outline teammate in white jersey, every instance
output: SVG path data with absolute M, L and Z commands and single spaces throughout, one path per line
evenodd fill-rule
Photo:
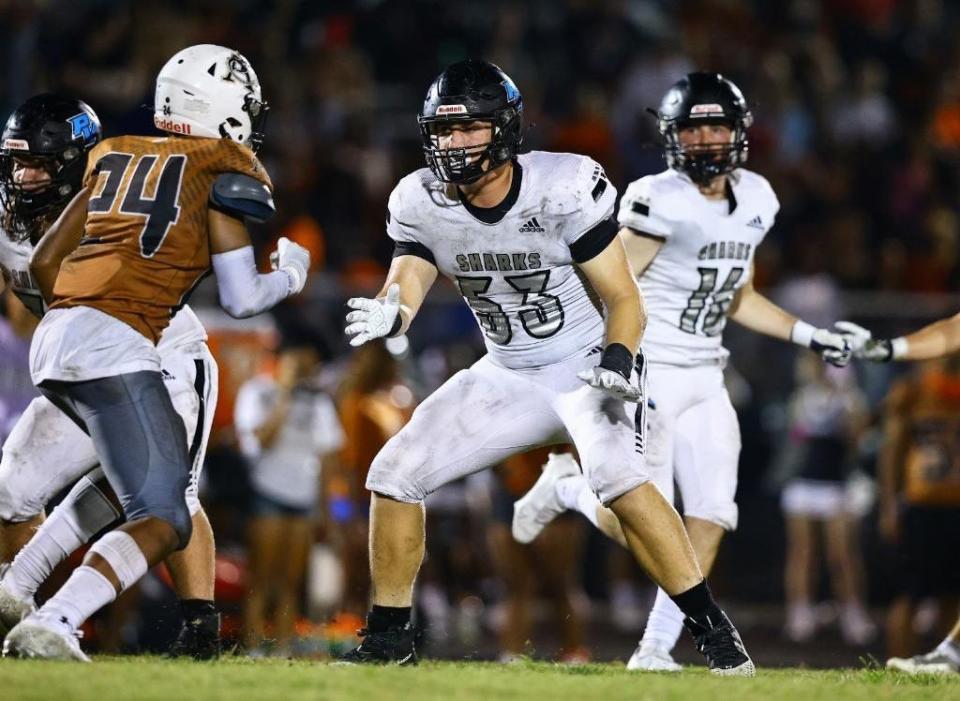
M 575 443 L 589 484 L 617 517 L 639 562 L 686 614 L 686 623 L 714 673 L 753 675 L 753 666 L 735 629 L 712 599 L 677 513 L 650 480 L 644 465 L 644 360 L 637 351 L 645 320 L 642 303 L 612 217 L 616 194 L 598 163 L 580 155 L 537 152 L 517 155 L 523 134 L 521 95 L 509 76 L 485 61 L 466 61 L 449 66 L 430 87 L 419 120 L 428 166 L 402 179 L 390 197 L 387 230 L 396 243 L 394 262 L 378 299 L 350 299 L 347 332 L 353 345 L 406 331 L 439 271 L 455 282 L 484 332 L 488 354 L 468 369 L 455 374 L 417 409 L 410 422 L 385 445 L 372 464 L 366 486 L 372 493 L 370 554 L 374 601 L 360 645 L 344 657 L 350 662 L 415 662 L 410 611 L 413 585 L 424 553 L 423 499 L 438 487 L 536 446 L 558 442 Z
M 847 364 L 851 350 L 840 334 L 815 328 L 783 311 L 754 289 L 752 282 L 754 252 L 774 221 L 780 204 L 764 177 L 742 168 L 747 156 L 746 130 L 753 119 L 739 88 L 718 74 L 693 72 L 675 84 L 663 98 L 657 114 L 660 131 L 666 141 L 667 171 L 630 183 L 619 205 L 620 234 L 650 310 L 642 348 L 648 363 L 650 401 L 647 468 L 656 485 L 672 502 L 676 480 L 682 497 L 686 527 L 703 572 L 710 572 L 723 534 L 737 527 L 736 487 L 740 440 L 738 421 L 724 386 L 722 373 L 728 354 L 721 341 L 728 317 L 755 331 L 811 348 L 835 365 Z M 606 534 L 626 545 L 620 523 L 595 495 L 571 456 L 553 456 L 537 484 L 515 506 L 514 537 L 528 543 L 558 514 L 567 508 L 579 510 Z M 643 639 L 627 665 L 629 669 L 680 670 L 670 654 L 682 630 L 683 615 L 669 596 L 660 588 Z
M 0 464 L 0 638 L 33 607 L 33 594 L 59 562 L 123 516 L 118 501 L 103 475 L 92 439 L 46 397 L 33 399 L 4 444 Z M 16 296 L 39 318 L 44 313 L 43 298 L 28 265 L 36 241 L 80 187 L 89 149 L 100 139 L 100 124 L 94 112 L 81 101 L 44 93 L 28 100 L 9 118 L 0 143 L 0 203 L 3 209 L 3 230 L 0 234 L 0 268 Z M 192 463 L 186 498 L 192 516 L 193 533 L 188 547 L 167 559 L 184 618 L 180 632 L 171 653 L 207 658 L 220 654 L 219 617 L 214 604 L 214 536 L 196 493 L 217 398 L 217 364 L 206 346 L 207 334 L 191 309 L 185 306 L 173 318 L 158 342 L 166 388 L 187 429 Z M 55 495 L 75 483 L 73 488 L 45 521 L 44 508 Z

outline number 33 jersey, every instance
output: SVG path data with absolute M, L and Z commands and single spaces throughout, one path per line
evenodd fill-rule
M 638 280 L 646 301 L 648 321 L 642 345 L 646 358 L 652 362 L 685 366 L 713 363 L 724 364 L 729 353 L 722 345 L 722 334 L 735 294 L 750 278 L 756 248 L 772 226 L 780 205 L 766 178 L 747 170 L 738 168 L 729 178 L 728 197 L 720 201 L 707 200 L 687 177 L 673 170 L 645 177 L 630 184 L 622 197 L 618 216 L 620 224 L 639 234 L 662 241 L 662 248 Z
M 510 193 L 498 207 L 481 210 L 463 202 L 457 189 L 437 181 L 428 168 L 421 169 L 403 178 L 394 190 L 389 201 L 387 232 L 396 243 L 394 256 L 415 255 L 430 261 L 455 284 L 472 311 L 484 336 L 488 353 L 495 362 L 510 369 L 539 368 L 585 354 L 604 340 L 603 305 L 582 273 L 574 266 L 598 255 L 616 237 L 616 224 L 612 217 L 617 193 L 598 164 L 585 156 L 533 151 L 516 157 Z
M 155 343 L 175 312 L 211 266 L 208 230 L 208 209 L 212 183 L 222 173 L 238 173 L 255 178 L 272 189 L 271 181 L 252 150 L 228 139 L 124 136 L 101 141 L 91 152 L 83 185 L 91 189 L 84 234 L 78 248 L 65 258 L 56 281 L 52 308 L 90 306 L 125 322 Z

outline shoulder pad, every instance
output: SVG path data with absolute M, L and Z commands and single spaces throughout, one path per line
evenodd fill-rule
M 767 179 L 758 173 L 745 169 L 739 169 L 738 173 L 744 186 L 750 189 L 752 196 L 756 197 L 760 205 L 769 209 L 771 213 L 775 215 L 780 210 L 780 204 L 775 192 Z
M 216 178 L 211 188 L 210 199 L 211 206 L 232 216 L 245 217 L 260 222 L 268 220 L 276 212 L 271 192 L 267 186 L 253 177 L 239 173 L 223 173 Z

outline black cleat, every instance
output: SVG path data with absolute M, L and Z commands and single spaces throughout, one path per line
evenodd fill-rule
M 698 620 L 686 617 L 683 623 L 693 636 L 698 650 L 707 660 L 711 673 L 726 676 L 754 676 L 755 672 L 754 664 L 746 651 L 738 632 L 724 613 L 717 608 L 713 612 Z
M 344 654 L 339 658 L 340 662 L 352 664 L 385 664 L 392 663 L 400 665 L 415 665 L 418 661 L 415 645 L 416 630 L 409 622 L 400 627 L 392 627 L 380 632 L 374 632 L 366 628 L 359 630 L 358 635 L 364 639 L 360 645 Z
M 221 654 L 220 623 L 220 614 L 215 611 L 184 620 L 178 635 L 168 652 L 169 657 L 188 657 L 198 660 L 211 660 L 219 658 Z

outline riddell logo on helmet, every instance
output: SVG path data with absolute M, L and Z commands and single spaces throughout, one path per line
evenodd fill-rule
M 8 138 L 3 141 L 2 149 L 10 150 L 29 151 L 29 143 L 25 140 Z
M 725 113 L 721 105 L 714 103 L 710 103 L 708 104 L 698 104 L 693 106 L 690 111 L 690 116 L 721 116 Z
M 191 135 L 191 128 L 189 124 L 187 124 L 176 122 L 170 119 L 164 119 L 160 118 L 155 115 L 154 120 L 155 126 L 159 129 L 179 134 Z
M 441 115 L 460 114 L 467 114 L 468 111 L 465 105 L 459 104 L 453 105 L 442 105 L 437 108 L 436 113 L 439 117 Z

